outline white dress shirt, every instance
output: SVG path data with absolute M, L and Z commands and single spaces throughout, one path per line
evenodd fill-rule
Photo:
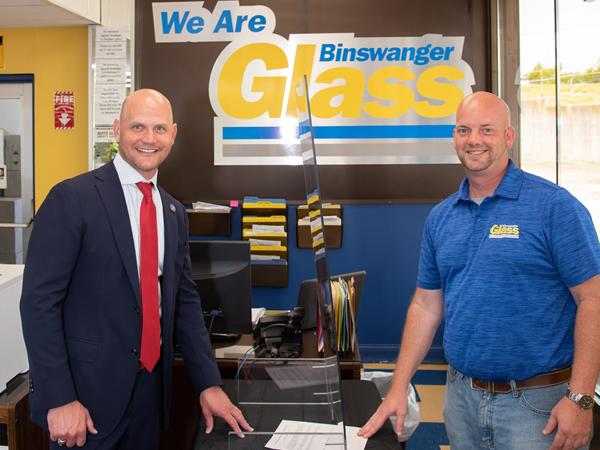
M 124 195 L 127 207 L 132 232 L 139 277 L 140 265 L 140 212 L 143 195 L 141 191 L 135 183 L 141 182 L 153 182 L 152 194 L 157 216 L 158 248 L 158 264 L 157 271 L 159 276 L 163 274 L 164 251 L 165 244 L 164 231 L 163 207 L 160 194 L 157 188 L 157 173 L 148 181 L 131 166 L 118 153 L 114 159 L 114 165 L 118 175 Z M 159 301 L 160 299 L 160 288 L 159 290 Z

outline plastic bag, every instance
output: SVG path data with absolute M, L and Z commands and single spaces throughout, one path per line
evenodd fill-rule
M 420 421 L 420 412 L 416 397 L 416 393 L 412 384 L 409 384 L 408 389 L 408 403 L 407 414 L 404 421 L 404 425 L 402 433 L 398 437 L 399 442 L 407 441 L 415 431 Z M 382 398 L 385 398 L 391 387 L 393 373 L 389 372 L 374 371 L 376 372 L 364 372 L 361 379 L 372 381 L 376 386 Z M 395 432 L 396 417 L 391 415 L 390 420 Z

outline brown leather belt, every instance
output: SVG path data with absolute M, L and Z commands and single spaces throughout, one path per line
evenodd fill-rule
M 571 375 L 571 367 L 568 368 L 560 369 L 550 372 L 541 374 L 525 380 L 515 382 L 516 388 L 522 390 L 547 387 L 564 383 L 570 379 Z M 491 393 L 508 393 L 512 391 L 511 383 L 507 381 L 490 381 L 473 378 L 471 378 L 471 388 Z

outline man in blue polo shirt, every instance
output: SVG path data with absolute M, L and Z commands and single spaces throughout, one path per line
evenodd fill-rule
M 441 319 L 445 319 L 444 348 L 449 365 L 444 416 L 451 447 L 460 450 L 484 448 L 536 450 L 587 448 L 591 435 L 593 394 L 600 363 L 600 247 L 589 212 L 565 189 L 517 168 L 507 155 L 515 138 L 507 105 L 493 93 L 477 92 L 466 97 L 457 110 L 454 146 L 467 175 L 459 190 L 434 208 L 428 218 L 424 230 L 416 291 L 409 310 L 391 390 L 381 406 L 358 434 L 368 437 L 375 433 L 389 416 L 397 415 L 396 431 L 400 433 L 406 413 L 408 384 L 426 353 Z

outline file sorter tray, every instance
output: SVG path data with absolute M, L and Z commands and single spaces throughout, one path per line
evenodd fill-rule
M 190 235 L 223 236 L 231 236 L 231 213 L 224 211 L 198 211 L 187 209 L 187 212 L 189 224 L 189 231 Z
M 277 260 L 253 260 L 251 265 L 252 273 L 252 286 L 257 287 L 287 287 L 288 283 L 288 265 L 287 260 L 283 259 Z

